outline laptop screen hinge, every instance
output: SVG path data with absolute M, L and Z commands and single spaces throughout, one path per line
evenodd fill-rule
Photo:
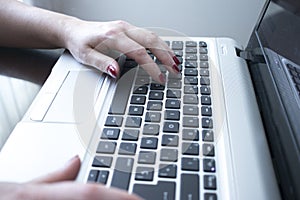
M 254 63 L 266 63 L 265 59 L 261 50 L 259 49 L 261 48 L 257 48 L 250 51 L 248 50 L 244 50 L 236 49 L 237 56 L 238 56 L 246 60 L 247 61 Z

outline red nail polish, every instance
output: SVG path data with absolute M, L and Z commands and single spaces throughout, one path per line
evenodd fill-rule
M 173 59 L 176 64 L 179 65 L 180 63 L 179 59 L 175 56 L 173 56 Z
M 161 83 L 165 83 L 166 82 L 166 78 L 164 74 L 162 72 L 159 76 L 159 81 L 160 79 Z
M 109 65 L 106 70 L 107 70 L 107 73 L 114 78 L 118 77 L 117 76 L 117 72 L 115 67 L 111 65 Z
M 172 66 L 173 70 L 175 70 L 178 74 L 180 71 L 177 65 L 175 64 Z

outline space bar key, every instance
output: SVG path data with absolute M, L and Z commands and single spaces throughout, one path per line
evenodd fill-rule
M 133 193 L 137 194 L 138 195 L 144 199 L 148 200 L 159 199 L 167 200 L 171 200 L 175 199 L 175 192 L 176 188 L 175 186 L 175 182 L 159 181 L 158 181 L 157 185 L 136 184 L 135 184 L 133 188 Z
M 135 70 L 130 70 L 125 74 L 118 80 L 115 92 L 111 105 L 109 112 L 109 114 L 125 114 L 125 112 L 127 105 L 128 100 L 130 95 L 131 89 L 134 79 L 135 74 Z

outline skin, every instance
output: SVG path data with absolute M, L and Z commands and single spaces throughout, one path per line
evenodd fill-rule
M 100 22 L 85 21 L 77 18 L 26 5 L 14 0 L 0 0 L 0 46 L 13 47 L 40 48 L 65 48 L 69 50 L 76 60 L 84 64 L 92 66 L 116 78 L 120 73 L 119 67 L 115 59 L 108 56 L 109 51 L 113 50 L 120 52 L 137 61 L 150 75 L 156 81 L 162 83 L 165 81 L 163 75 L 158 67 L 147 53 L 146 49 L 148 49 L 159 59 L 170 72 L 177 74 L 179 70 L 177 66 L 179 63 L 171 49 L 157 35 L 152 32 L 142 28 L 136 27 L 124 21 Z
M 0 189 L 1 199 L 10 200 L 58 200 L 104 200 L 139 200 L 140 198 L 134 195 L 130 195 L 126 192 L 118 189 L 108 188 L 103 185 L 99 184 L 87 184 L 74 182 L 80 168 L 80 159 L 76 155 L 63 168 L 54 172 L 26 183 L 0 183 Z
M 65 48 L 69 50 L 76 60 L 84 64 L 92 66 L 116 78 L 120 75 L 120 70 L 118 65 L 114 58 L 109 57 L 108 53 L 112 50 L 120 52 L 137 61 L 152 77 L 156 82 L 165 83 L 165 78 L 158 67 L 149 56 L 146 50 L 147 48 L 159 59 L 170 72 L 177 74 L 179 70 L 177 66 L 179 63 L 174 54 L 165 43 L 156 35 L 148 30 L 136 27 L 124 21 L 100 22 L 96 22 L 86 21 L 73 17 L 30 6 L 14 0 L 0 0 L 0 46 L 5 47 L 32 48 Z M 27 183 L 0 183 L 0 190 L 1 198 L 8 200 L 13 199 L 37 199 L 41 200 L 70 199 L 130 199 L 134 200 L 139 199 L 138 197 L 116 189 L 109 189 L 102 185 L 96 184 L 87 184 L 77 183 L 73 181 L 77 175 L 80 167 L 80 160 L 76 156 L 62 169 Z

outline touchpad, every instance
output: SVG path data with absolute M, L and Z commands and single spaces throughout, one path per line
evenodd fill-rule
M 81 71 L 69 71 L 67 76 L 54 99 L 44 118 L 43 122 L 59 122 L 76 123 L 80 123 L 84 122 L 94 115 L 94 107 L 96 100 L 104 79 L 104 76 L 97 70 L 85 70 Z

